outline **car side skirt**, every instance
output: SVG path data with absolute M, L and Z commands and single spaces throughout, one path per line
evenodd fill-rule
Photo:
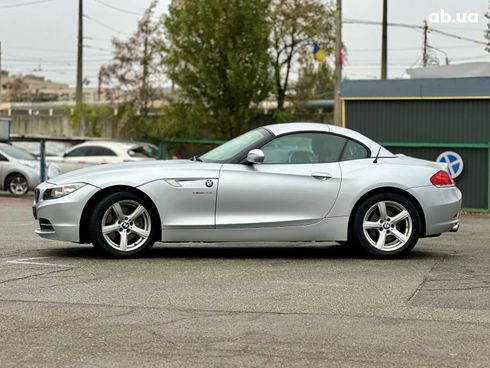
M 250 228 L 202 229 L 166 229 L 162 230 L 162 242 L 236 242 L 259 241 L 347 241 L 348 225 L 349 219 L 347 215 L 342 217 L 337 217 L 325 218 L 313 225 L 294 226 Z

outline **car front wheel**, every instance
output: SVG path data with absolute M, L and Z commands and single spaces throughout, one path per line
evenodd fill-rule
M 145 199 L 131 192 L 119 192 L 106 197 L 95 206 L 89 225 L 90 237 L 94 246 L 108 255 L 113 257 L 122 258 L 132 257 L 143 253 L 151 248 L 155 242 L 159 229 L 150 205 Z
M 353 226 L 353 238 L 363 251 L 369 255 L 380 258 L 395 257 L 406 256 L 416 244 L 420 235 L 421 223 L 420 217 L 416 208 L 411 201 L 401 195 L 394 193 L 387 193 L 385 194 L 378 194 L 368 198 L 360 205 L 354 217 Z
M 11 193 L 18 196 L 23 195 L 27 193 L 29 189 L 29 185 L 27 179 L 21 174 L 13 174 L 8 178 L 7 182 L 7 186 L 6 186 L 10 192 Z

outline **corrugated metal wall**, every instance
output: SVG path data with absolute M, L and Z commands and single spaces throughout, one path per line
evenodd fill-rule
M 486 144 L 490 142 L 490 100 L 439 100 L 345 100 L 345 115 L 346 127 L 358 131 L 379 142 L 434 143 L 479 143 Z M 465 168 L 460 177 L 456 179 L 456 183 L 463 193 L 463 206 L 469 208 L 487 208 L 488 200 L 488 153 L 487 149 L 466 148 L 462 149 L 450 148 L 388 148 L 394 152 L 434 161 L 440 153 L 449 150 L 457 152 L 463 157 Z
M 373 100 L 369 101 L 351 100 L 346 100 L 346 126 L 367 135 L 374 140 L 388 142 L 433 142 L 456 143 L 490 143 L 490 100 Z

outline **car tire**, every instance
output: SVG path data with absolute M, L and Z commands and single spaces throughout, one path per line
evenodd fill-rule
M 129 258 L 144 254 L 153 246 L 157 238 L 159 228 L 157 218 L 157 214 L 154 213 L 153 206 L 143 197 L 131 192 L 117 192 L 104 198 L 95 205 L 93 212 L 88 224 L 89 234 L 92 243 L 96 249 L 113 258 Z
M 421 219 L 417 209 L 411 201 L 402 195 L 395 193 L 380 193 L 367 198 L 358 208 L 354 215 L 352 226 L 352 238 L 365 255 L 378 258 L 397 258 L 405 256 L 413 249 L 419 239 L 421 226 Z
M 25 195 L 29 190 L 29 185 L 27 180 L 24 175 L 17 173 L 13 174 L 11 174 L 8 178 L 6 182 L 6 187 L 9 192 L 14 195 L 18 196 Z

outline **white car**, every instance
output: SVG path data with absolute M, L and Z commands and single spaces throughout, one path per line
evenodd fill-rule
M 24 150 L 9 144 L 4 143 L 0 143 L 0 190 L 7 190 L 16 195 L 24 195 L 30 190 L 34 189 L 40 182 L 40 162 L 31 154 Z M 58 165 L 52 163 L 46 165 L 46 173 L 48 180 L 62 173 Z
M 126 142 L 98 141 L 88 141 L 73 147 L 60 156 L 55 156 L 47 157 L 48 161 L 58 163 L 64 173 L 85 167 L 95 165 L 115 163 L 132 162 L 146 160 L 151 160 L 156 158 L 158 149 L 155 145 L 146 143 Z

